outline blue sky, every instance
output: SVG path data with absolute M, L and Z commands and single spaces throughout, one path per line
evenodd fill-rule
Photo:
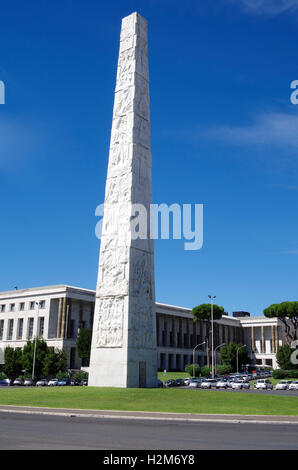
M 105 3 L 93 0 L 77 1 L 11 1 L 1 7 L 0 54 L 0 79 L 6 84 L 6 104 L 0 106 L 0 201 L 1 207 L 0 290 L 63 283 L 95 289 L 99 247 L 94 231 L 97 220 L 94 214 L 96 206 L 103 201 L 107 165 L 121 18 L 136 10 L 148 20 L 153 171 L 153 198 L 155 203 L 204 203 L 204 245 L 200 251 L 183 251 L 183 241 L 156 241 L 155 246 L 156 294 L 157 301 L 190 307 L 207 301 L 209 292 L 217 296 L 217 302 L 228 310 L 246 310 L 259 315 L 267 305 L 285 300 L 298 300 L 298 107 L 290 103 L 290 83 L 298 78 L 298 0 L 183 0 L 110 1 Z

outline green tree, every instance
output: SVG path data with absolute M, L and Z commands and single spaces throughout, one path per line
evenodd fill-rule
M 294 368 L 294 366 L 291 362 L 291 355 L 293 351 L 288 344 L 287 344 L 283 346 L 279 346 L 276 353 L 276 357 L 279 367 L 284 370 L 289 370 Z
M 36 347 L 35 371 L 35 378 L 39 379 L 42 375 L 45 362 L 45 359 L 47 355 L 48 350 L 47 343 L 42 339 L 37 338 Z M 31 341 L 29 339 L 23 349 L 22 362 L 23 368 L 26 372 L 25 375 L 30 376 L 32 372 L 33 366 L 34 348 L 35 340 Z
M 193 377 L 193 373 L 195 373 L 194 377 L 199 377 L 201 372 L 201 369 L 199 365 L 197 364 L 194 365 L 192 364 L 185 366 L 185 370 L 189 375 L 189 376 Z
M 52 347 L 49 347 L 46 354 L 42 371 L 45 376 L 50 377 L 54 377 L 54 376 L 58 378 L 58 373 L 65 373 L 67 366 L 67 356 L 65 350 L 56 349 Z
M 14 379 L 20 376 L 22 372 L 22 350 L 19 348 L 14 349 L 8 346 L 5 350 L 4 358 L 5 362 L 4 367 L 4 372 L 10 379 Z
M 250 362 L 246 346 L 232 342 L 223 345 L 220 350 L 220 358 L 223 365 L 229 365 L 233 371 L 237 371 L 237 349 L 238 351 L 238 366 L 240 370 L 241 365 L 246 364 Z
M 92 332 L 90 328 L 81 328 L 79 332 L 77 339 L 78 354 L 81 359 L 82 359 L 83 365 L 89 366 L 90 357 L 91 345 L 92 336 Z
M 67 368 L 67 355 L 65 350 L 64 349 L 60 349 L 56 351 L 57 357 L 57 365 L 58 371 L 62 373 L 66 372 Z
M 46 355 L 44 361 L 44 365 L 42 370 L 43 374 L 47 377 L 55 377 L 59 370 L 57 364 L 57 355 L 55 351 L 54 347 L 49 347 Z
M 289 344 L 294 341 L 298 339 L 298 301 L 286 301 L 279 304 L 273 304 L 266 308 L 265 308 L 263 312 L 266 317 L 271 318 L 277 318 L 283 323 L 285 330 L 285 334 L 287 343 Z
M 231 365 L 229 364 L 221 364 L 216 367 L 216 373 L 220 375 L 223 375 L 231 373 L 232 371 L 233 370 Z
M 210 367 L 210 340 L 209 336 L 211 331 L 211 304 L 202 304 L 197 306 L 192 309 L 194 323 L 200 320 L 204 320 L 206 323 L 206 334 L 205 338 L 207 359 L 207 367 Z M 213 306 L 213 320 L 220 320 L 224 312 L 224 308 L 215 304 Z
M 204 377 L 210 377 L 211 372 L 211 368 L 207 366 L 202 366 L 201 369 L 201 375 Z

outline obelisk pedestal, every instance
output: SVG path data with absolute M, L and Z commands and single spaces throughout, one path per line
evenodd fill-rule
M 147 31 L 147 21 L 136 12 L 122 20 L 120 43 L 111 137 L 103 219 L 93 332 L 89 373 L 89 386 L 139 387 L 155 387 L 157 382 L 156 316 L 155 311 L 154 262 L 153 242 L 150 238 L 148 222 L 145 237 L 135 239 L 132 235 L 131 220 L 134 215 L 134 204 L 141 204 L 149 212 L 152 196 L 150 133 L 149 88 Z

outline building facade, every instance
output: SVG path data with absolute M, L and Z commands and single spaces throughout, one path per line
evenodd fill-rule
M 92 329 L 95 300 L 95 291 L 64 285 L 55 285 L 43 287 L 0 292 L 0 363 L 4 361 L 4 351 L 6 347 L 23 348 L 28 339 L 32 340 L 37 334 L 46 341 L 48 345 L 60 349 L 65 348 L 69 369 L 78 369 L 85 365 L 79 357 L 76 342 L 79 330 L 86 327 Z M 159 370 L 184 370 L 185 365 L 193 363 L 193 348 L 206 340 L 206 321 L 194 322 L 191 309 L 160 303 L 156 303 L 156 323 L 158 366 Z M 223 315 L 221 319 L 214 322 L 214 345 L 216 361 L 219 361 L 219 346 L 225 343 L 234 342 L 246 344 L 253 364 L 277 368 L 276 355 L 277 347 L 285 343 L 283 324 L 277 319 L 270 319 L 263 316 L 256 317 Z M 207 360 L 204 345 L 195 351 L 195 362 L 205 366 Z
M 94 291 L 62 285 L 25 289 L 0 293 L 0 362 L 4 361 L 4 351 L 7 346 L 14 348 L 23 348 L 27 340 L 31 340 L 37 335 L 45 340 L 49 346 L 59 349 L 65 348 L 69 369 L 75 369 L 80 368 L 82 364 L 77 352 L 76 340 L 80 328 L 92 327 L 94 307 Z

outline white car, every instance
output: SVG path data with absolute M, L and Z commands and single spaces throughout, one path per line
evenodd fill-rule
M 292 384 L 292 381 L 286 380 L 282 380 L 281 382 L 277 383 L 275 389 L 278 390 L 286 390 L 288 389 L 290 384 Z
M 231 388 L 234 389 L 250 389 L 250 383 L 248 381 L 242 380 L 237 380 L 233 382 Z
M 49 379 L 48 386 L 58 386 L 58 384 L 59 380 L 56 378 L 54 378 L 50 380 Z
M 202 381 L 201 386 L 202 389 L 211 389 L 211 388 L 216 386 L 217 382 L 217 380 L 215 379 L 204 379 L 206 380 Z
M 190 379 L 190 381 L 188 385 L 189 388 L 200 388 L 201 386 L 201 380 L 197 379 Z
M 46 379 L 42 379 L 36 382 L 36 386 L 44 386 L 48 385 L 48 381 Z
M 226 379 L 222 379 L 220 380 L 216 383 L 216 387 L 217 389 L 222 388 L 226 389 L 228 386 L 227 381 Z
M 27 377 L 24 381 L 24 386 L 33 386 L 34 384 L 32 379 L 28 378 Z
M 244 388 L 243 385 L 243 381 L 239 380 L 235 380 L 232 384 L 232 387 L 231 388 L 235 390 L 243 389 Z
M 295 381 L 291 383 L 288 388 L 290 390 L 297 390 L 298 392 L 298 381 Z
M 260 379 L 254 384 L 254 388 L 258 390 L 269 390 L 269 389 L 273 390 L 273 384 L 269 381 L 271 380 L 265 379 Z

